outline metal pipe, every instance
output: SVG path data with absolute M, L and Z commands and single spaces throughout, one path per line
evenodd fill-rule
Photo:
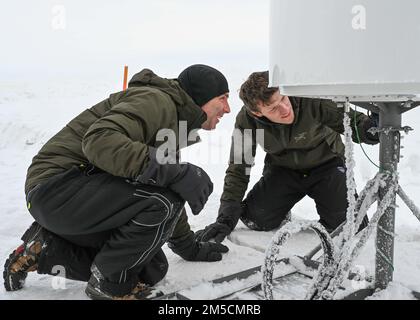
M 400 185 L 398 189 L 398 194 L 403 201 L 416 217 L 420 222 L 420 210 L 414 203 L 407 195 L 401 187 Z
M 376 241 L 376 259 L 375 282 L 375 288 L 385 289 L 393 279 L 394 242 L 395 218 L 395 210 L 396 192 L 394 193 L 391 204 L 379 221 L 378 225 Z M 400 146 L 400 133 L 397 128 L 401 128 L 401 109 L 397 103 L 384 103 L 380 105 L 379 129 L 382 129 L 380 136 L 380 166 L 382 170 L 392 173 L 396 173 L 399 160 Z M 379 189 L 379 198 L 381 202 L 390 186 L 388 183 L 386 186 Z

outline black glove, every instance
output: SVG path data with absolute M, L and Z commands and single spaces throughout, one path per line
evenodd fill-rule
M 179 194 L 181 198 L 187 201 L 194 215 L 197 215 L 203 208 L 213 190 L 213 184 L 205 171 L 199 167 L 189 163 L 171 163 L 161 164 L 156 157 L 156 149 L 149 147 L 149 163 L 147 167 L 143 172 L 136 180 L 142 183 L 168 188 Z
M 372 128 L 378 128 L 379 126 L 379 114 L 373 112 L 369 115 L 369 119 L 366 120 L 363 125 L 363 141 L 368 144 L 377 144 L 379 141 L 379 135 L 378 133 L 372 134 L 369 130 Z
M 240 202 L 222 200 L 219 209 L 218 217 L 216 222 L 209 225 L 204 229 L 196 232 L 196 238 L 202 241 L 208 241 L 214 238 L 215 241 L 219 243 L 223 241 L 225 237 L 229 235 L 236 226 L 240 217 L 242 216 L 243 210 L 242 206 Z
M 168 247 L 172 249 L 172 251 L 180 256 L 184 259 L 188 261 L 209 261 L 207 262 L 220 261 L 222 258 L 222 253 L 225 253 L 229 251 L 228 247 L 225 246 L 219 243 L 205 242 L 198 241 L 194 236 L 194 233 L 191 231 L 184 237 L 180 239 L 168 241 Z
M 227 225 L 223 223 L 215 222 L 205 227 L 205 229 L 200 230 L 196 232 L 196 238 L 200 240 L 201 241 L 209 241 L 209 240 L 214 238 L 215 242 L 217 243 L 221 243 L 225 238 L 227 236 L 232 232 L 232 229 Z
M 199 214 L 204 207 L 210 195 L 213 191 L 213 184 L 211 180 L 205 171 L 199 167 L 189 163 L 184 164 L 180 164 L 181 170 L 182 172 L 179 179 L 169 185 L 169 188 L 179 194 L 183 199 L 187 201 L 194 215 Z
M 379 127 L 379 114 L 374 112 L 371 112 L 369 116 L 369 117 L 371 121 L 371 126 L 374 127 Z

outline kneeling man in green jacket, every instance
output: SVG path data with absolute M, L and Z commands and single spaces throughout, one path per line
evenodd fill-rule
M 279 227 L 285 220 L 293 206 L 307 195 L 314 200 L 321 224 L 330 232 L 337 228 L 346 219 L 347 199 L 346 174 L 343 143 L 340 136 L 344 131 L 344 108 L 338 108 L 335 102 L 328 100 L 283 96 L 277 87 L 268 87 L 268 72 L 254 72 L 240 88 L 240 97 L 244 105 L 237 115 L 228 168 L 226 172 L 217 220 L 196 234 L 203 242 L 213 238 L 219 243 L 232 232 L 240 219 L 250 229 L 261 231 L 268 231 Z M 378 135 L 373 135 L 367 130 L 377 126 L 377 117 L 371 118 L 362 113 L 352 111 L 353 140 L 358 141 L 358 134 L 362 142 L 369 144 L 379 143 Z M 266 153 L 264 170 L 261 178 L 243 199 L 248 186 L 250 173 L 258 144 Z M 365 227 L 368 222 L 365 218 L 361 227 Z
M 28 208 L 35 221 L 22 237 L 23 242 L 7 259 L 3 274 L 6 291 L 20 290 L 29 272 L 64 276 L 69 279 L 87 281 L 86 294 L 93 299 L 147 299 L 160 294 L 151 287 L 164 277 L 168 269 L 168 262 L 161 248 L 166 241 L 173 251 L 187 261 L 218 261 L 228 249 L 225 245 L 197 241 L 188 223 L 184 205 L 186 201 L 195 215 L 200 213 L 213 189 L 213 184 L 204 170 L 192 164 L 179 162 L 178 150 L 196 141 L 184 141 L 197 129 L 213 130 L 223 115 L 230 112 L 228 101 L 229 93 L 227 80 L 217 69 L 203 65 L 193 65 L 184 70 L 176 79 L 164 79 L 146 68 L 131 79 L 127 90 L 115 93 L 73 119 L 59 132 L 46 143 L 34 158 L 28 170 L 25 189 Z

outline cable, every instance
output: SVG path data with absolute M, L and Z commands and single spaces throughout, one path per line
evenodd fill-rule
M 383 171 L 383 169 L 371 160 L 372 159 L 368 156 L 363 147 L 362 144 L 359 133 L 357 125 L 357 120 L 356 116 L 357 110 L 357 106 L 355 106 L 354 119 L 354 126 L 358 142 L 359 145 L 364 154 L 369 161 L 381 171 Z

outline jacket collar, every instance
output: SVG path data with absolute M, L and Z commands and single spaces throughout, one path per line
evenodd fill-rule
M 192 130 L 201 128 L 201 126 L 207 119 L 206 115 L 199 106 L 195 104 L 191 97 L 183 90 L 176 79 L 168 79 L 157 76 L 154 72 L 149 69 L 143 69 L 142 71 L 134 75 L 130 81 L 128 86 L 133 87 L 148 86 L 156 88 L 164 92 L 169 95 L 177 107 L 178 121 L 187 121 L 187 129 L 188 133 Z

